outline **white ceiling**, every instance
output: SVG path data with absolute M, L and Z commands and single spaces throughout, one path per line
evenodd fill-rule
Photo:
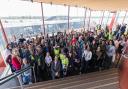
M 85 7 L 95 10 L 104 10 L 115 11 L 124 10 L 128 10 L 128 0 L 33 0 L 33 2 L 38 2 L 49 3 L 63 5 L 68 5 L 72 6 Z

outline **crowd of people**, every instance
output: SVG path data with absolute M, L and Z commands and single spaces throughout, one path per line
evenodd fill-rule
M 95 28 L 94 32 L 89 31 L 85 31 L 79 32 L 71 31 L 70 33 L 62 32 L 58 32 L 57 35 L 48 36 L 48 34 L 45 38 L 43 35 L 38 35 L 34 38 L 29 37 L 29 39 L 25 39 L 22 34 L 20 38 L 20 39 L 14 41 L 7 45 L 6 54 L 6 61 L 9 65 L 11 69 L 12 73 L 22 69 L 23 68 L 27 68 L 28 66 L 32 66 L 33 68 L 23 73 L 22 76 L 23 83 L 26 84 L 48 80 L 53 79 L 59 78 L 63 78 L 67 76 L 71 76 L 79 74 L 87 73 L 93 71 L 108 69 L 114 67 L 118 65 L 122 50 L 128 41 L 128 32 L 126 32 L 126 25 L 122 25 L 122 26 L 118 25 L 115 31 L 111 33 L 107 26 L 105 29 L 101 29 L 101 25 L 96 28 Z M 35 74 L 35 79 L 34 77 Z

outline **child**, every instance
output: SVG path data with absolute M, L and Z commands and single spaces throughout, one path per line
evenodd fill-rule
M 24 85 L 29 84 L 30 84 L 31 80 L 31 69 L 30 69 L 26 71 L 25 71 L 22 76 L 23 78 L 23 84 L 26 84 Z M 23 66 L 22 67 L 23 69 L 29 67 L 30 65 L 25 57 L 23 60 Z

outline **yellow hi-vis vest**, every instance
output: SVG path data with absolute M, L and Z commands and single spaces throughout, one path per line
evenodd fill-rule
M 68 66 L 69 62 L 68 58 L 64 55 L 62 54 L 60 54 L 60 58 L 62 65 Z
M 54 49 L 54 53 L 55 55 L 59 55 L 59 49 Z
M 34 61 L 35 59 L 31 54 L 31 60 Z
M 113 38 L 113 34 L 109 32 L 109 38 L 107 39 L 112 40 Z
M 65 58 L 65 55 L 61 54 L 59 56 L 61 61 L 62 60 Z
M 108 40 L 109 33 L 107 32 L 105 32 L 105 36 Z

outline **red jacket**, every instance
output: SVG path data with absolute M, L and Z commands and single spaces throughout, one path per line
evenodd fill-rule
M 20 70 L 21 68 L 21 64 L 17 57 L 15 56 L 13 56 L 12 59 L 12 64 L 16 70 Z
M 76 43 L 77 41 L 74 37 L 71 41 L 71 45 L 77 44 Z

